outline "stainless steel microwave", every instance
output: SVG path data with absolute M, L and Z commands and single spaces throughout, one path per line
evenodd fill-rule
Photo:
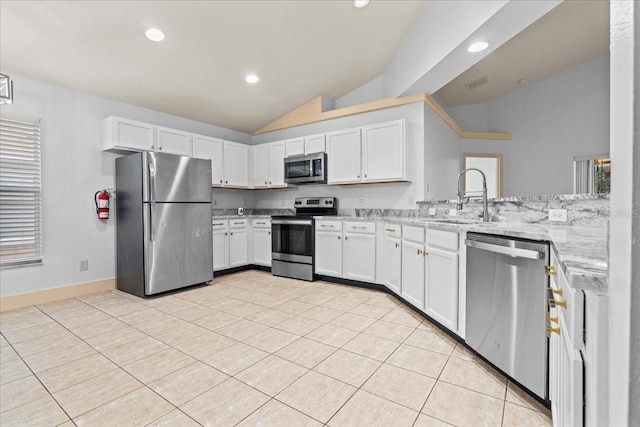
M 327 156 L 325 152 L 305 155 L 292 156 L 284 159 L 284 167 L 285 183 L 301 184 L 320 183 L 327 183 Z

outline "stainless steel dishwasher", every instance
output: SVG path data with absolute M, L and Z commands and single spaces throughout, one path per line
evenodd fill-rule
M 550 283 L 544 267 L 549 264 L 549 244 L 544 242 L 477 233 L 468 233 L 466 238 L 467 254 L 466 297 L 466 343 L 489 361 L 539 397 L 546 400 L 548 396 L 548 342 L 545 319 L 548 315 L 547 289 Z

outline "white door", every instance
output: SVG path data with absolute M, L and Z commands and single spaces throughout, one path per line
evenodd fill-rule
M 188 156 L 192 156 L 193 151 L 192 146 L 191 135 L 188 133 L 168 128 L 158 127 L 158 151 L 165 153 Z
M 248 249 L 247 232 L 246 228 L 240 228 L 236 229 L 230 228 L 229 231 L 229 266 L 230 268 L 249 264 L 248 263 Z
M 253 228 L 254 256 L 254 263 L 260 265 L 271 266 L 271 256 L 272 252 L 271 239 L 271 230 L 268 228 Z
M 106 119 L 109 123 L 108 125 L 113 126 L 113 147 L 120 148 L 130 149 L 136 151 L 153 151 L 154 147 L 154 126 L 145 123 L 114 117 Z
M 443 325 L 452 331 L 457 332 L 458 322 L 458 290 L 459 286 L 458 275 L 458 255 L 454 253 L 433 248 L 426 248 L 425 277 L 426 286 L 425 305 L 425 312 Z
M 375 283 L 375 267 L 376 253 L 375 249 L 376 237 L 372 234 L 366 234 L 344 233 L 344 249 L 343 274 L 345 278 L 361 281 Z
M 383 271 L 384 277 L 384 283 L 387 288 L 399 295 L 401 294 L 402 249 L 401 239 L 390 238 L 386 237 L 384 243 Z
M 404 151 L 405 147 L 404 140 L 404 121 L 397 121 L 383 124 L 365 127 L 363 129 L 362 169 L 364 181 L 400 180 L 405 178 L 404 167 L 405 155 Z
M 214 228 L 212 233 L 213 245 L 213 267 L 214 271 L 222 270 L 228 268 L 228 258 L 229 254 L 228 245 L 228 233 L 226 229 L 216 229 Z
M 305 153 L 308 154 L 326 152 L 325 141 L 325 137 L 324 133 L 319 135 L 315 135 L 309 136 L 304 138 L 304 143 Z
M 315 235 L 315 273 L 332 276 L 342 277 L 342 259 L 343 255 L 342 238 L 342 233 L 317 231 Z
M 424 264 L 425 262 L 423 254 L 424 249 L 423 245 L 411 242 L 403 241 L 402 246 L 402 297 L 416 307 L 424 310 L 425 282 L 424 278 L 425 270 Z
M 254 188 L 265 188 L 269 186 L 269 148 L 268 144 L 263 144 L 253 147 L 254 153 Z
M 284 177 L 285 142 L 277 142 L 269 144 L 269 187 L 285 186 Z
M 212 161 L 212 185 L 219 186 L 223 184 L 223 141 L 198 135 L 193 135 L 193 157 L 204 159 L 208 159 Z
M 333 133 L 327 135 L 328 171 L 328 184 L 336 183 L 361 182 L 361 136 L 360 129 L 346 131 Z
M 248 151 L 249 147 L 246 145 L 228 141 L 224 141 L 224 186 L 241 187 L 248 187 Z

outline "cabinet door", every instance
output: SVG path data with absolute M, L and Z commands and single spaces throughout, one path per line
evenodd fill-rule
M 375 259 L 376 254 L 375 247 L 376 239 L 375 235 L 367 234 L 344 233 L 344 253 L 343 274 L 345 278 L 367 282 L 375 282 Z
M 304 142 L 305 154 L 320 153 L 326 151 L 325 142 L 325 134 L 321 134 L 317 135 L 309 136 L 304 138 Z
M 152 151 L 154 148 L 154 137 L 155 133 L 154 126 L 149 124 L 120 118 L 111 116 L 104 120 L 104 146 L 107 150 L 109 148 L 124 149 L 134 151 Z
M 213 267 L 214 271 L 222 270 L 228 268 L 229 265 L 228 260 L 229 251 L 228 248 L 228 233 L 226 229 L 216 229 L 214 228 L 212 233 L 213 243 Z
M 199 135 L 193 135 L 193 157 L 204 159 L 208 159 L 212 161 L 212 185 L 216 185 L 219 186 L 223 184 L 223 141 Z
M 341 233 L 317 231 L 315 235 L 315 273 L 340 277 L 342 276 L 342 260 L 343 256 L 342 237 Z
M 285 186 L 284 177 L 285 142 L 277 142 L 269 144 L 269 187 Z
M 387 288 L 399 295 L 401 294 L 402 249 L 401 240 L 392 238 L 385 238 L 384 245 L 384 256 L 383 261 L 384 283 Z
M 268 144 L 264 144 L 253 147 L 254 153 L 254 188 L 264 188 L 268 187 L 269 183 L 269 149 Z
M 458 324 L 458 290 L 459 286 L 458 275 L 458 254 L 428 247 L 426 248 L 425 277 L 426 288 L 425 303 L 425 312 L 443 325 L 456 333 Z
M 297 138 L 295 139 L 287 140 L 285 143 L 285 156 L 287 157 L 297 155 L 301 155 L 305 154 L 305 149 L 304 142 L 303 138 Z
M 328 184 L 337 183 L 361 182 L 361 136 L 360 129 L 346 131 L 327 134 L 328 169 Z
M 248 151 L 249 147 L 246 145 L 228 141 L 224 141 L 224 186 L 243 187 L 248 187 Z
M 580 352 L 572 347 L 571 340 L 567 333 L 567 326 L 562 315 L 561 311 L 558 316 L 560 329 L 558 359 L 558 393 L 557 397 L 559 401 L 556 406 L 557 412 L 554 416 L 559 426 L 583 426 L 583 361 Z
M 401 180 L 405 179 L 405 155 L 404 132 L 404 121 L 397 121 L 378 125 L 364 127 L 362 131 L 363 135 L 362 152 L 362 169 L 364 181 L 372 181 Z
M 192 156 L 193 151 L 192 146 L 191 135 L 188 133 L 168 128 L 158 127 L 158 151 L 166 153 L 188 156 Z
M 424 310 L 425 282 L 424 278 L 425 270 L 424 264 L 426 258 L 423 256 L 424 246 L 416 243 L 403 241 L 402 246 L 402 297 L 416 307 Z
M 271 255 L 272 251 L 271 240 L 271 230 L 268 228 L 253 228 L 254 254 L 254 263 L 260 265 L 271 266 Z
M 246 229 L 229 229 L 229 267 L 231 268 L 248 264 L 248 251 L 247 230 Z

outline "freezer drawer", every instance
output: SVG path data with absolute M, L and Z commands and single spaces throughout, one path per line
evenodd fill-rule
M 145 223 L 144 236 L 145 255 L 144 259 L 145 277 L 145 295 L 151 295 L 182 287 L 209 281 L 213 279 L 212 233 L 211 205 L 206 203 L 145 203 L 144 210 Z

